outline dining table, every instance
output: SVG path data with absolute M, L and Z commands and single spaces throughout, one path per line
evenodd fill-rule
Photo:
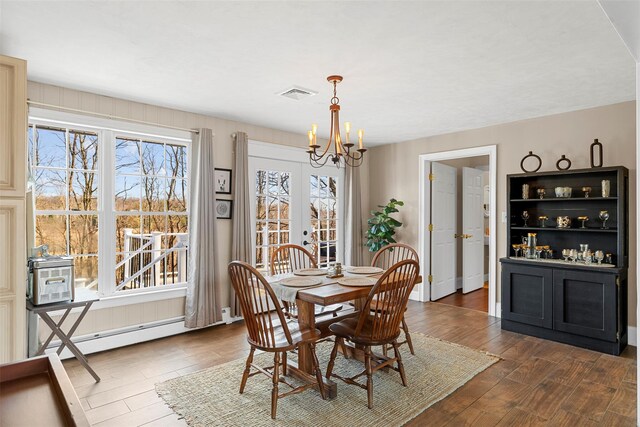
M 348 272 L 353 268 L 344 267 L 343 277 L 334 278 L 324 275 L 315 277 L 322 278 L 322 283 L 302 288 L 295 288 L 287 286 L 281 283 L 283 279 L 294 277 L 296 273 L 288 273 L 269 276 L 264 276 L 270 284 L 276 296 L 282 301 L 295 302 L 297 309 L 297 320 L 299 327 L 304 328 L 318 329 L 321 334 L 321 339 L 332 335 L 329 326 L 334 323 L 349 317 L 357 316 L 364 307 L 372 287 L 371 285 L 365 286 L 347 286 L 339 284 L 338 280 L 344 278 L 367 277 L 378 279 L 383 275 L 384 271 L 373 274 L 357 274 Z M 289 360 L 286 374 L 306 382 L 315 382 L 310 344 L 300 345 L 298 350 L 297 361 Z M 353 306 L 353 310 L 345 310 L 336 316 L 329 315 L 317 317 L 316 306 L 326 306 L 350 302 Z M 364 361 L 364 353 L 362 349 L 355 345 L 347 343 L 338 350 L 348 352 L 344 356 Z M 323 376 L 323 383 L 325 394 L 329 399 L 337 398 L 337 383 Z M 381 361 L 387 357 L 376 354 L 372 363 L 376 363 L 375 358 Z M 422 282 L 422 277 L 418 276 L 414 285 Z

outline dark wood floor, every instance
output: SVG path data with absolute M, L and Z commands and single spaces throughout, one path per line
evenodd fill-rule
M 434 302 L 438 303 L 475 310 L 482 311 L 486 313 L 488 312 L 488 285 L 475 291 L 463 294 L 461 289 L 455 293 L 440 299 Z
M 432 406 L 411 422 L 411 426 L 473 425 L 482 426 L 538 425 L 559 426 L 636 426 L 636 355 L 634 347 L 628 347 L 620 358 L 501 330 L 499 320 L 481 312 L 435 303 L 411 303 L 406 316 L 411 330 L 499 355 L 503 360 L 484 371 L 448 397 Z M 64 361 L 66 368 L 92 424 L 103 426 L 162 426 L 185 425 L 154 392 L 154 383 L 246 356 L 248 352 L 243 322 L 211 328 L 88 356 L 91 364 L 103 379 L 97 385 L 75 360 Z

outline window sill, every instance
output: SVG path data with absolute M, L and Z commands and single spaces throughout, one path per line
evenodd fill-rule
M 137 304 L 185 297 L 187 292 L 186 286 L 156 290 L 130 294 L 118 295 L 114 295 L 103 297 L 92 306 L 93 310 Z

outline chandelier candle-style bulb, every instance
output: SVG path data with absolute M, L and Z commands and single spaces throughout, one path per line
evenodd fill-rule
M 308 132 L 309 142 L 309 147 L 307 151 L 309 153 L 311 166 L 318 168 L 324 166 L 330 160 L 339 168 L 344 163 L 345 166 L 357 167 L 361 165 L 366 151 L 363 145 L 363 129 L 358 130 L 359 146 L 358 150 L 351 150 L 354 144 L 350 142 L 351 122 L 345 122 L 345 140 L 343 141 L 340 131 L 340 110 L 339 99 L 337 96 L 337 84 L 343 80 L 343 76 L 333 75 L 326 78 L 333 86 L 333 96 L 330 101 L 330 110 L 331 118 L 328 142 L 324 149 L 317 151 L 320 147 L 317 143 L 317 124 L 312 124 L 312 130 Z

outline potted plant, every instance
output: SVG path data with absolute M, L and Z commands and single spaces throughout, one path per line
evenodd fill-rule
M 394 237 L 396 228 L 402 226 L 402 223 L 389 215 L 399 212 L 396 206 L 404 206 L 403 202 L 392 198 L 385 206 L 379 205 L 380 210 L 376 211 L 372 209 L 371 213 L 372 217 L 367 221 L 368 225 L 368 229 L 366 233 L 367 240 L 366 244 L 370 252 L 375 252 L 391 243 L 396 243 Z

